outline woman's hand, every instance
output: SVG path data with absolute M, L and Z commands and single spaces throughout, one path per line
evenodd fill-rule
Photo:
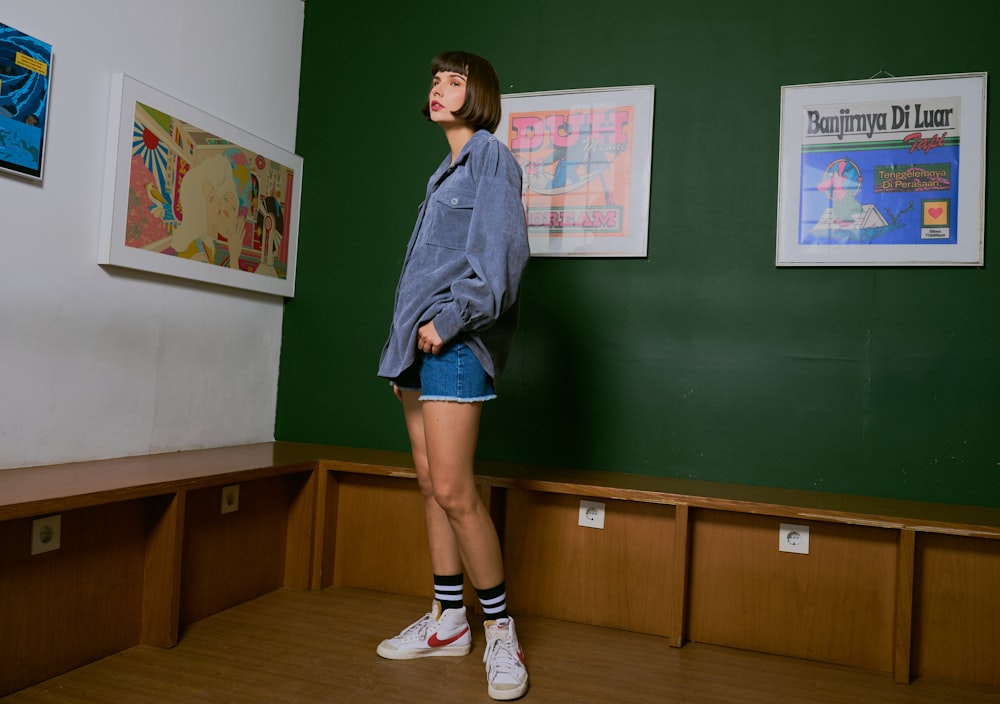
M 437 332 L 432 321 L 425 324 L 418 329 L 417 342 L 418 349 L 423 352 L 436 355 L 440 352 L 444 344 Z

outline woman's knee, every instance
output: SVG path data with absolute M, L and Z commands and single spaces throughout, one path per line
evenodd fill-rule
M 422 479 L 418 476 L 418 486 L 424 499 L 436 498 L 433 485 L 429 479 Z
M 435 483 L 432 488 L 434 499 L 450 518 L 459 518 L 474 512 L 478 510 L 481 504 L 478 494 L 473 490 L 463 487 L 448 485 L 442 486 Z

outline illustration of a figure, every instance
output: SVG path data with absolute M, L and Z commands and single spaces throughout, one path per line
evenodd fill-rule
M 611 161 L 603 150 L 595 147 L 597 138 L 593 137 L 589 125 L 583 125 L 578 128 L 580 132 L 576 139 L 562 146 L 555 146 L 549 154 L 541 159 L 530 161 L 519 158 L 527 189 L 536 193 L 547 196 L 555 196 L 573 192 L 585 187 L 592 181 L 599 179 L 601 183 L 606 205 L 614 205 L 614 198 L 604 179 L 604 175 L 611 165 Z
M 255 273 L 273 276 L 277 275 L 274 264 L 275 255 L 280 249 L 284 227 L 284 221 L 280 202 L 272 196 L 268 196 L 262 200 L 256 216 L 255 231 L 255 239 L 260 241 L 261 257 L 261 262 Z
M 846 227 L 853 225 L 855 217 L 863 211 L 863 206 L 855 197 L 860 189 L 862 178 L 857 166 L 847 159 L 841 158 L 831 163 L 824 172 L 824 178 L 817 186 L 817 190 L 826 193 L 831 200 L 832 213 L 836 224 Z
M 216 264 L 216 243 L 220 241 L 231 242 L 240 242 L 239 199 L 232 172 L 232 164 L 226 156 L 218 154 L 194 166 L 185 176 L 180 186 L 180 206 L 184 215 L 180 225 L 173 231 L 171 245 L 179 257 Z M 230 258 L 230 266 L 238 265 L 239 255 Z

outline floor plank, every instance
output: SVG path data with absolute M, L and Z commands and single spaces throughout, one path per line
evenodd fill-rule
M 353 589 L 336 588 L 320 591 L 280 590 L 193 624 L 184 632 L 178 646 L 169 650 L 138 646 L 0 699 L 4 704 L 211 704 L 402 703 L 441 701 L 475 704 L 489 702 L 482 665 L 483 637 L 475 638 L 473 653 L 463 658 L 433 658 L 404 662 L 382 660 L 373 651 L 378 642 L 417 618 L 428 606 L 422 599 Z M 517 617 L 518 633 L 527 655 L 532 686 L 525 700 L 549 704 L 580 704 L 584 702 L 690 704 L 872 704 L 996 704 L 1000 699 L 999 689 L 947 682 L 918 680 L 909 685 L 898 685 L 886 674 L 693 643 L 676 650 L 663 638 L 539 618 Z

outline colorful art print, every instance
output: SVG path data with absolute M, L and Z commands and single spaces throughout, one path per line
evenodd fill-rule
M 0 170 L 38 180 L 42 178 L 53 52 L 51 45 L 0 22 Z
M 782 90 L 781 167 L 779 178 L 779 224 L 776 261 L 778 265 L 982 265 L 983 231 L 985 119 L 985 74 L 958 75 L 788 87 Z
M 288 296 L 294 292 L 294 270 L 301 171 L 301 159 L 125 76 L 116 76 L 115 126 L 109 137 L 109 172 L 106 182 L 105 221 L 102 225 L 101 262 Z
M 498 136 L 504 140 L 523 170 L 522 189 L 532 255 L 625 257 L 646 255 L 647 245 L 650 161 L 651 157 L 653 86 L 517 94 L 502 96 L 503 111 Z

